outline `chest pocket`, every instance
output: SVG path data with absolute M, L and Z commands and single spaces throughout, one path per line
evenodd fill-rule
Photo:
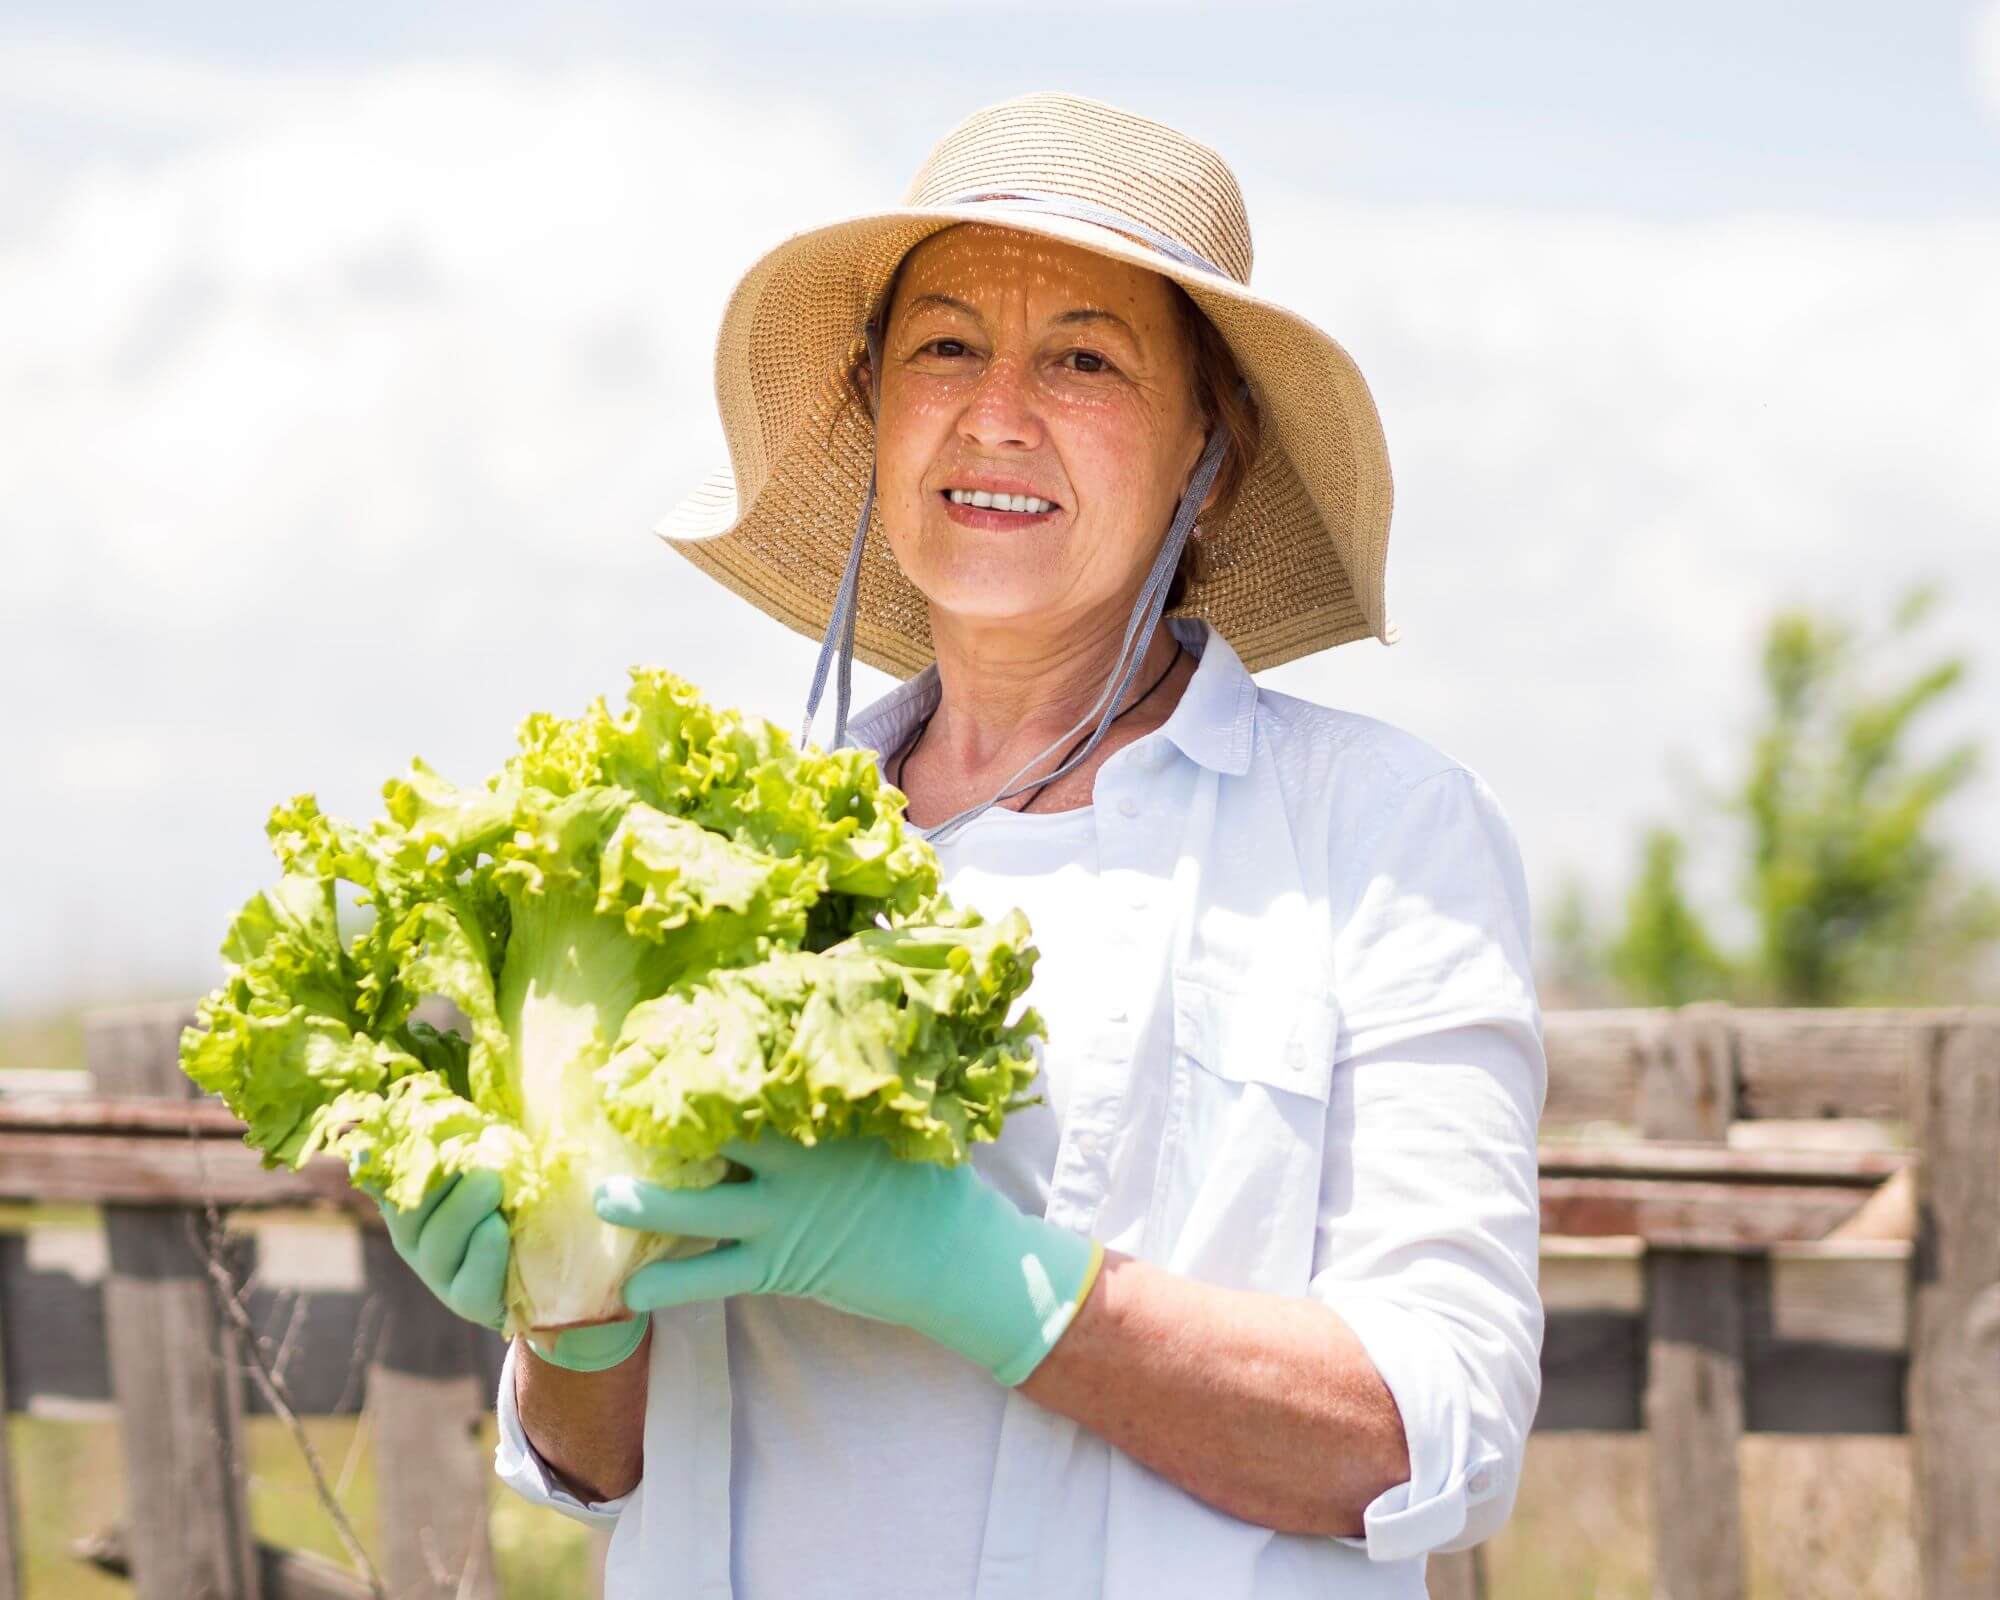
M 1310 1277 L 1338 1022 L 1338 1008 L 1329 992 L 1250 982 L 1222 984 L 1181 965 L 1172 972 L 1173 1036 L 1168 1114 L 1148 1233 L 1148 1255 L 1203 1281 L 1280 1293 L 1302 1293 Z

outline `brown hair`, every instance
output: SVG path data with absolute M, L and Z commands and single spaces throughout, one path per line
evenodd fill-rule
M 1192 356 L 1195 402 L 1206 425 L 1223 428 L 1227 443 L 1214 481 L 1212 505 L 1204 515 L 1211 527 L 1225 520 L 1248 477 L 1261 447 L 1262 419 L 1252 395 L 1237 392 L 1241 375 L 1227 341 L 1204 312 L 1177 282 L 1167 279 L 1168 286 L 1178 304 Z M 1204 576 L 1205 554 L 1201 542 L 1191 536 L 1183 548 L 1164 606 L 1169 612 L 1182 605 L 1189 586 Z M 858 332 L 840 377 L 849 397 L 867 414 L 874 410 L 867 376 L 867 348 L 865 336 Z M 895 268 L 868 319 L 884 332 L 904 263 L 909 259 L 907 252 Z

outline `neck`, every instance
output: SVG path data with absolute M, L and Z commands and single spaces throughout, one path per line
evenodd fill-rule
M 923 741 L 944 768 L 975 784 L 998 782 L 1077 726 L 1101 699 L 1115 665 L 1129 615 L 1129 603 L 1079 626 L 1027 629 L 967 622 L 932 613 L 941 697 Z M 1179 648 L 1162 618 L 1116 711 L 1132 705 L 1166 670 Z M 1165 720 L 1176 697 L 1163 692 L 1130 720 L 1149 728 Z M 1051 769 L 1058 753 L 1054 752 L 1036 770 Z

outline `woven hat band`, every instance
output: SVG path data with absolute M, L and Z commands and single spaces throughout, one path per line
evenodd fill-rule
M 1028 191 L 974 192 L 951 196 L 942 203 L 951 206 L 982 204 L 1002 209 L 1047 212 L 1111 228 L 1147 245 L 1179 263 L 1219 277 L 1228 276 L 1220 268 L 1189 247 L 1150 226 L 1110 208 L 1074 196 Z

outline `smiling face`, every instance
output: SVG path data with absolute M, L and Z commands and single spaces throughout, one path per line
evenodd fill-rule
M 912 250 L 899 277 L 885 335 L 877 434 L 878 496 L 886 535 L 903 572 L 933 605 L 934 622 L 1045 628 L 1121 627 L 1204 447 L 1206 426 L 1194 399 L 1193 350 L 1172 285 L 1160 275 L 1064 243 L 985 224 L 961 224 L 932 236 Z M 960 502 L 1002 494 L 1000 508 Z

